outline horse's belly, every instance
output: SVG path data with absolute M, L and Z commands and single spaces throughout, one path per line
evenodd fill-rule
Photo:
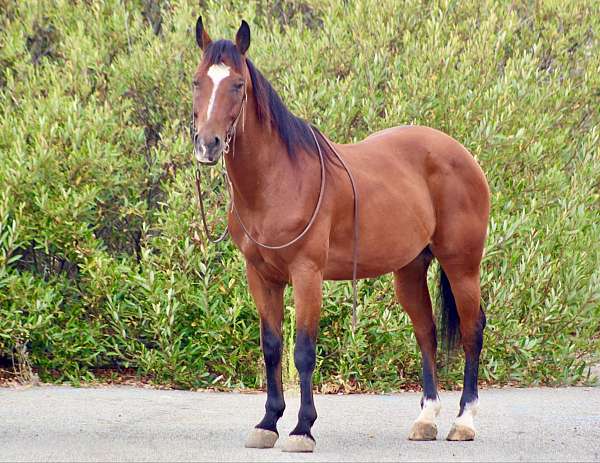
M 360 260 L 357 267 L 357 278 L 361 279 L 366 278 L 372 278 L 392 272 L 405 266 L 417 257 L 422 250 L 428 245 L 426 241 L 419 246 L 415 246 L 409 249 L 402 249 L 395 253 L 394 250 L 390 250 L 394 255 L 383 260 Z M 324 279 L 329 280 L 351 280 L 353 273 L 352 261 L 347 260 L 346 256 L 341 257 L 343 258 L 338 259 L 334 257 L 329 259 L 325 270 Z M 350 248 L 350 256 L 352 255 Z
M 413 260 L 429 243 L 434 230 L 434 219 L 433 210 L 425 206 L 425 210 L 411 211 L 389 208 L 373 208 L 361 215 L 358 245 L 358 261 L 357 272 L 358 278 L 366 278 L 375 277 L 402 268 Z M 352 279 L 354 237 L 352 224 L 348 224 L 340 233 L 332 233 L 325 272 L 325 279 L 332 280 Z

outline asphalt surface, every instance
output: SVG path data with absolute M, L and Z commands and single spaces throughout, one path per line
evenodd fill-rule
M 346 461 L 600 461 L 600 388 L 522 389 L 493 389 L 480 391 L 480 411 L 476 421 L 478 434 L 474 442 L 448 442 L 444 440 L 458 408 L 459 393 L 441 393 L 443 409 L 438 421 L 438 442 L 409 442 L 407 437 L 412 421 L 418 416 L 420 395 L 415 393 L 388 395 L 316 395 L 315 400 L 319 417 L 313 429 L 317 442 L 315 454 L 286 454 L 279 451 L 282 439 L 294 426 L 299 403 L 298 394 L 286 394 L 287 410 L 278 427 L 282 437 L 273 450 L 244 449 L 246 433 L 261 419 L 265 394 L 217 393 L 155 390 L 127 387 L 77 388 L 41 387 L 0 389 L 0 461 Z

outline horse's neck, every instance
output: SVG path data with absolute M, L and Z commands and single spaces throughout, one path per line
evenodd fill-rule
M 269 208 L 271 203 L 280 199 L 273 196 L 280 190 L 282 183 L 294 184 L 299 181 L 294 176 L 293 167 L 290 160 L 285 151 L 285 147 L 279 138 L 266 128 L 260 126 L 256 120 L 247 120 L 243 128 L 240 123 L 231 151 L 227 154 L 226 162 L 228 174 L 233 190 L 234 200 L 237 206 L 257 210 Z

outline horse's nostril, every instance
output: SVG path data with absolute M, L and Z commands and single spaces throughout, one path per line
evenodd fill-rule
M 219 137 L 215 137 L 214 141 L 214 145 L 215 147 L 219 146 L 220 142 L 220 138 Z

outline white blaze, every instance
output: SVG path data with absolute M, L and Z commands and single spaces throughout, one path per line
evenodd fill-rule
M 210 66 L 208 70 L 207 74 L 211 79 L 213 84 L 212 91 L 207 110 L 207 114 L 206 119 L 208 121 L 214 106 L 214 103 L 218 87 L 221 81 L 230 75 L 230 67 L 223 63 L 215 64 Z

